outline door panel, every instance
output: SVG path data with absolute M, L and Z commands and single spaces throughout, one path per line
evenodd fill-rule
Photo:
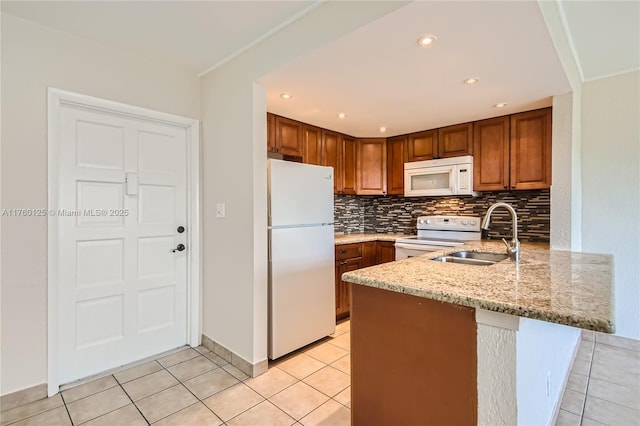
M 59 218 L 58 358 L 60 383 L 65 383 L 186 344 L 186 252 L 172 252 L 178 243 L 186 243 L 186 235 L 176 233 L 176 227 L 186 223 L 186 130 L 181 128 L 65 106 L 61 110 L 60 138 L 61 142 L 59 208 L 71 213 Z
M 270 298 L 269 351 L 269 358 L 274 359 L 335 332 L 334 301 L 334 225 L 310 227 L 277 229 L 269 230 L 270 248 L 270 269 L 269 294 Z

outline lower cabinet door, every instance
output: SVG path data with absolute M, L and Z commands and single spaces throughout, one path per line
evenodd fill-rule
M 348 259 L 337 262 L 336 267 L 336 314 L 337 317 L 342 318 L 348 316 L 350 312 L 350 306 L 351 298 L 350 294 L 351 284 L 342 280 L 342 274 L 362 268 L 362 258 L 356 258 L 354 259 Z

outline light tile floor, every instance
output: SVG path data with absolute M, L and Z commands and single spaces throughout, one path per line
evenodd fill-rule
M 204 347 L 184 349 L 169 355 L 63 391 L 53 397 L 20 406 L 0 413 L 0 425 L 78 425 L 131 426 L 152 424 L 163 425 L 231 426 L 290 425 L 350 425 L 350 321 L 339 323 L 335 334 L 271 364 L 268 372 L 256 378 L 249 377 Z M 640 341 L 589 332 L 584 333 L 562 402 L 556 425 L 640 425 Z
M 326 425 L 350 425 L 350 322 L 346 320 L 337 325 L 335 334 L 270 364 L 268 372 L 256 378 L 251 378 L 204 347 L 185 348 L 170 355 L 65 390 L 53 397 L 20 406 L 0 413 L 0 426 L 11 425 L 19 426 L 52 425 L 131 426 L 152 424 L 166 426 L 215 426 L 224 424 L 229 426 Z
M 556 426 L 587 426 L 606 425 L 625 426 L 640 425 L 640 341 L 599 333 L 583 331 L 582 338 L 565 390 L 561 404 Z

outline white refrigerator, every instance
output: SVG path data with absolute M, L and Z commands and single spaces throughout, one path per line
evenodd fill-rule
M 333 168 L 271 159 L 268 163 L 268 183 L 269 285 L 269 341 L 268 354 L 270 359 L 275 359 L 335 332 L 334 218 L 333 187 Z

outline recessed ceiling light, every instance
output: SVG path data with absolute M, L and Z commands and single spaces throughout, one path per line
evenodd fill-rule
M 379 128 L 379 132 L 381 133 L 385 133 L 387 130 L 387 128 L 383 126 Z
M 291 99 L 292 97 L 292 95 L 288 93 L 281 93 L 280 96 L 281 98 L 286 99 Z
M 506 106 L 508 104 L 506 103 L 500 103 L 493 105 L 497 108 L 502 108 Z
M 470 84 L 469 85 L 477 83 L 479 80 L 479 78 L 475 77 L 471 77 L 464 80 L 465 85 L 466 84 Z
M 343 112 L 339 113 L 338 112 L 337 116 L 340 120 L 341 118 L 341 120 L 346 118 L 346 114 Z
M 419 37 L 417 41 L 418 45 L 422 47 L 428 47 L 434 43 L 437 39 L 437 37 L 431 34 L 427 34 Z

